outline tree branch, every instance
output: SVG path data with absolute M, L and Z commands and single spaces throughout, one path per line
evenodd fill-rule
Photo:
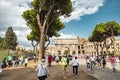
M 36 15 L 38 25 L 41 33 L 42 29 L 42 26 L 40 18 L 40 14 L 43 7 L 46 1 L 47 0 L 43 0 L 43 3 L 40 7 L 40 4 L 38 0 L 36 2 L 38 8 L 37 13 L 37 17 Z
M 53 3 L 50 8 L 47 14 L 43 24 L 43 32 L 45 29 L 46 23 L 48 19 L 53 8 L 55 5 L 53 0 Z
M 46 24 L 45 35 L 46 35 L 50 26 L 50 25 L 53 21 L 52 19 L 49 23 L 48 25 L 48 23 Z
M 48 43 L 45 47 L 45 50 L 47 48 L 50 43 L 49 36 L 48 39 Z

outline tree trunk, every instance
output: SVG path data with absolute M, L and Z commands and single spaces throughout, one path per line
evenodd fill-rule
M 40 38 L 39 49 L 40 47 L 39 52 L 39 57 L 38 61 L 40 61 L 44 56 L 44 34 L 45 33 L 41 32 Z
M 33 47 L 33 51 L 35 51 L 35 46 L 33 42 L 33 41 L 32 39 L 31 43 Z
M 40 41 L 39 46 L 40 48 L 39 53 L 39 57 L 38 61 L 40 61 L 44 56 L 44 51 L 45 37 L 46 34 L 45 33 L 45 28 L 48 20 L 50 16 L 50 14 L 54 6 L 55 6 L 54 1 L 53 2 L 53 3 L 48 11 L 46 15 L 46 17 L 43 22 L 43 25 L 40 19 L 40 14 L 43 7 L 46 1 L 47 0 L 43 0 L 43 4 L 40 6 L 39 7 L 38 1 L 39 0 L 35 1 L 37 2 L 38 10 L 36 18 L 37 16 L 37 23 L 39 27 L 40 31 Z M 47 30 L 46 31 L 47 33 Z
M 94 42 L 94 46 L 96 50 L 97 54 L 97 57 L 99 55 L 98 44 L 98 42 Z
M 96 49 L 97 53 L 97 57 L 99 54 L 98 45 L 97 43 L 97 49 L 96 47 L 97 51 Z
M 101 54 L 103 57 L 104 51 L 103 51 L 105 43 L 106 42 L 101 43 L 103 42 L 100 43 L 101 47 L 100 45 L 101 49 Z

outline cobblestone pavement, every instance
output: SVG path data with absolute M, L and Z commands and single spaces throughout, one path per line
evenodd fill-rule
M 99 80 L 120 80 L 120 66 L 118 63 L 116 67 L 117 71 L 118 72 L 114 73 L 113 74 L 110 62 L 107 62 L 106 69 L 107 70 L 103 70 L 100 68 L 95 67 L 93 70 L 87 70 L 86 68 L 86 64 L 85 66 L 86 62 L 85 59 L 79 59 L 80 67 L 82 69 L 87 73 L 88 73 L 88 74 L 93 76 Z

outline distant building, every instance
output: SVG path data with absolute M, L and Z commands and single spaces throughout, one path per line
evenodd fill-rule
M 55 45 L 56 49 L 55 52 L 57 55 L 60 50 L 61 54 L 63 54 L 65 50 L 68 50 L 69 51 L 69 55 L 70 53 L 71 55 L 74 50 L 77 54 L 78 52 L 78 40 L 75 38 L 63 38 L 59 39 L 55 39 Z
M 55 46 L 48 47 L 46 51 L 46 53 L 55 54 L 53 55 L 58 55 L 60 51 L 61 55 L 63 55 L 65 50 L 69 50 L 69 54 L 73 54 L 74 51 L 76 55 L 77 54 L 94 55 L 97 55 L 97 52 L 95 48 L 96 47 L 93 43 L 88 41 L 89 40 L 82 38 L 79 37 L 75 38 L 56 38 L 55 41 Z M 110 53 L 114 51 L 117 53 L 115 54 L 120 54 L 120 39 L 116 39 L 114 44 L 115 48 L 113 50 L 113 45 L 110 46 L 108 50 L 109 54 Z M 102 52 L 102 51 L 100 47 L 102 45 L 98 45 L 98 50 L 100 55 Z M 106 53 L 106 48 L 103 48 L 103 53 Z M 108 40 L 107 43 L 109 42 L 109 39 L 106 40 Z

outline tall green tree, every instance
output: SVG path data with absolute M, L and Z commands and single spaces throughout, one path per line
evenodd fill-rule
M 54 36 L 52 35 L 57 36 L 59 36 L 58 31 L 64 28 L 64 24 L 61 22 L 59 17 L 61 16 L 65 16 L 66 17 L 70 16 L 70 14 L 72 10 L 72 4 L 71 0 L 33 0 L 32 4 L 31 2 L 32 6 L 32 10 L 29 11 L 34 11 L 31 13 L 35 13 L 35 16 L 32 18 L 27 17 L 28 15 L 26 10 L 23 14 L 23 16 L 27 22 L 27 24 L 33 24 L 29 21 L 32 20 L 36 22 L 34 23 L 38 23 L 35 25 L 37 25 L 35 29 L 38 29 L 39 31 L 39 42 L 40 40 L 39 47 L 40 47 L 39 54 L 39 59 L 40 61 L 42 57 L 43 57 L 45 49 L 44 46 L 45 48 L 45 42 L 46 38 L 49 39 L 47 38 Z M 33 27 L 34 26 L 30 26 L 31 30 Z
M 96 42 L 96 47 L 95 47 L 97 51 L 98 54 L 98 46 L 100 46 L 102 51 L 104 47 L 106 47 L 106 51 L 108 54 L 108 49 L 110 45 L 114 45 L 115 38 L 113 37 L 120 35 L 120 26 L 117 22 L 113 21 L 111 21 L 109 22 L 97 24 L 92 33 L 90 37 L 89 36 L 89 41 L 93 42 L 95 44 Z M 112 41 L 108 44 L 106 44 L 106 40 L 108 38 Z M 102 52 L 103 54 L 103 51 Z
M 105 38 L 109 38 L 110 39 L 110 43 L 109 44 L 105 44 L 106 48 L 106 52 L 108 53 L 108 50 L 111 44 L 113 47 L 115 53 L 115 48 L 114 44 L 115 40 L 115 36 L 116 36 L 120 35 L 120 27 L 119 23 L 118 23 L 115 21 L 109 21 L 111 22 L 106 22 L 105 25 L 105 29 L 104 36 Z
M 4 47 L 3 46 L 4 38 L 0 37 L 0 49 Z
M 15 31 L 14 33 L 12 27 L 8 27 L 8 28 L 5 35 L 5 41 L 4 45 L 5 43 L 5 48 L 15 50 L 17 45 L 17 37 L 15 33 Z
M 94 46 L 95 50 L 96 48 L 97 55 L 99 55 L 99 45 L 101 47 L 102 53 L 103 54 L 104 43 L 101 42 L 104 42 L 105 38 L 103 35 L 105 31 L 105 28 L 104 23 L 99 23 L 101 24 L 97 24 L 94 29 L 91 36 L 90 36 L 88 40 L 91 42 L 93 42 Z

